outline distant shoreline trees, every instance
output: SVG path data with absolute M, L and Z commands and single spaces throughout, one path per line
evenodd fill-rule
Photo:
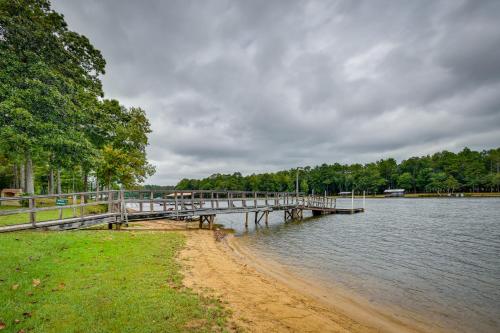
M 479 152 L 465 148 L 458 153 L 444 151 L 425 156 L 409 158 L 398 164 L 394 158 L 383 159 L 373 163 L 344 165 L 337 163 L 304 168 L 300 173 L 300 191 L 307 192 L 334 194 L 353 189 L 357 192 L 365 191 L 371 194 L 381 193 L 388 188 L 403 188 L 409 192 L 420 193 L 432 192 L 443 193 L 450 193 L 458 191 L 469 192 L 487 192 L 500 191 L 500 148 Z M 272 173 L 254 174 L 247 176 L 242 176 L 239 172 L 232 174 L 216 174 L 203 179 L 183 179 L 177 184 L 176 189 L 183 190 L 235 190 L 258 191 L 294 191 L 296 168 Z
M 89 186 L 89 176 L 98 181 L 99 186 L 108 188 L 119 185 L 134 186 L 155 171 L 147 161 L 145 151 L 148 141 L 147 134 L 151 132 L 149 122 L 141 108 L 125 108 L 117 101 L 104 99 L 100 76 L 105 73 L 105 61 L 99 50 L 95 49 L 86 37 L 69 30 L 63 16 L 51 9 L 49 0 L 0 0 L 0 162 L 0 188 L 11 186 L 22 189 L 29 194 L 40 193 L 58 193 L 72 191 L 86 191 Z

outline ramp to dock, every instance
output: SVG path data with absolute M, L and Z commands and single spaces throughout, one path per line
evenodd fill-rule
M 114 225 L 118 228 L 124 223 L 137 220 L 174 219 L 186 219 L 199 218 L 201 227 L 207 222 L 209 229 L 213 228 L 215 216 L 221 214 L 245 214 L 245 226 L 248 226 L 249 214 L 253 214 L 255 223 L 268 223 L 269 213 L 273 211 L 284 211 L 284 221 L 303 218 L 303 211 L 311 211 L 314 216 L 330 214 L 352 214 L 364 212 L 364 208 L 356 207 L 352 204 L 351 208 L 338 208 L 336 199 L 331 197 L 306 195 L 302 193 L 284 192 L 209 191 L 158 191 L 122 190 L 120 191 L 103 191 L 71 193 L 67 194 L 0 198 L 0 205 L 12 207 L 12 209 L 0 209 L 0 216 L 7 225 L 0 226 L 0 232 L 5 232 L 32 229 L 57 230 L 84 228 L 99 224 L 107 223 L 111 229 Z M 9 215 L 13 221 L 26 220 L 19 223 L 9 223 Z

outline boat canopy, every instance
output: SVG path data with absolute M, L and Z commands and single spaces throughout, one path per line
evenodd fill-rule
M 383 192 L 386 193 L 404 193 L 405 191 L 405 189 L 387 189 Z

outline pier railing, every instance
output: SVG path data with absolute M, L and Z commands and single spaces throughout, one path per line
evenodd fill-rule
M 303 209 L 320 210 L 332 212 L 336 209 L 336 199 L 324 196 L 308 196 L 303 193 L 287 192 L 214 191 L 206 190 L 181 191 L 177 190 L 110 190 L 104 191 L 82 192 L 63 194 L 40 195 L 21 197 L 6 197 L 0 198 L 0 232 L 36 228 L 55 228 L 84 227 L 101 223 L 121 223 L 144 218 L 183 218 L 195 216 L 203 216 L 244 212 L 260 212 L 276 210 Z

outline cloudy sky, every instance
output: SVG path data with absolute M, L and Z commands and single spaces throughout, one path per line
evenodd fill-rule
M 213 173 L 240 171 L 245 174 L 300 166 L 339 162 L 368 162 L 385 157 L 405 158 L 445 149 L 456 151 L 466 146 L 476 149 L 500 147 L 500 1 L 409 1 L 364 1 L 180 0 L 176 1 L 154 0 L 53 0 L 53 7 L 64 14 L 71 29 L 86 35 L 107 59 L 107 74 L 102 78 L 107 98 L 116 98 L 128 106 L 140 106 L 146 110 L 153 127 L 148 155 L 158 172 L 147 183 L 174 184 L 182 177 L 204 177 Z

